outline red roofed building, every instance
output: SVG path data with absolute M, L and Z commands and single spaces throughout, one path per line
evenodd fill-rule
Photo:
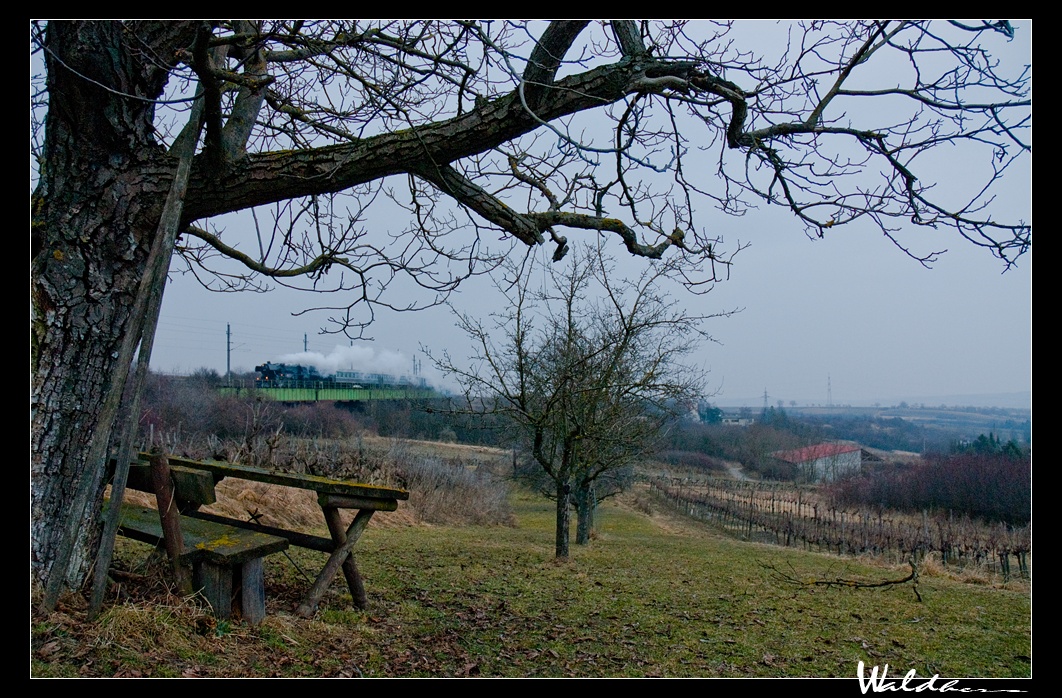
M 789 451 L 772 452 L 772 457 L 795 466 L 798 473 L 798 478 L 809 482 L 822 481 L 832 481 L 849 474 L 860 471 L 862 464 L 862 450 L 860 446 L 848 443 L 823 443 Z

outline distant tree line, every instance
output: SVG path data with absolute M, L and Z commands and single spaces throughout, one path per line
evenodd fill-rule
M 927 423 L 895 416 L 853 415 L 832 414 L 827 417 L 817 415 L 791 414 L 781 407 L 770 406 L 757 414 L 748 408 L 743 408 L 741 415 L 747 418 L 755 418 L 756 424 L 792 433 L 805 442 L 832 440 L 854 441 L 865 447 L 890 451 L 907 451 L 921 453 L 947 453 L 955 450 L 958 445 L 972 447 L 969 424 Z M 1011 436 L 1009 440 L 1019 447 L 1031 443 L 1031 421 L 1010 418 L 995 423 L 994 428 Z M 705 401 L 700 404 L 698 412 L 702 425 L 731 429 L 723 423 L 723 410 Z M 991 408 L 982 410 L 965 408 L 953 410 L 962 413 L 975 412 L 981 415 L 1012 414 L 1007 410 Z M 980 438 L 997 438 L 1003 447 L 1008 443 L 990 434 Z M 721 441 L 740 439 L 740 431 L 737 436 L 724 437 Z M 729 457 L 724 454 L 705 450 L 710 455 Z
M 868 506 L 914 512 L 928 511 L 963 513 L 973 517 L 1016 525 L 1029 523 L 1031 516 L 1031 461 L 1028 453 L 1003 452 L 979 453 L 970 451 L 952 454 L 931 454 L 918 463 L 909 465 L 893 464 L 835 483 L 831 489 L 831 497 L 836 506 Z
M 969 453 L 981 455 L 1002 454 L 1020 458 L 1027 455 L 1029 448 L 1021 445 L 1013 439 L 1009 440 L 1005 443 L 993 433 L 981 434 L 974 441 L 960 441 L 955 443 L 952 450 L 957 453 Z

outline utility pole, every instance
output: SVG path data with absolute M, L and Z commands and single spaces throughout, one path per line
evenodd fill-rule
M 231 325 L 227 322 L 226 331 L 226 373 L 227 385 L 231 388 Z
M 305 332 L 304 335 L 304 353 L 309 351 L 308 350 L 308 336 Z

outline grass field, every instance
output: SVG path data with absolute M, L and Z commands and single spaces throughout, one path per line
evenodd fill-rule
M 903 578 L 909 571 L 725 538 L 700 525 L 607 501 L 601 506 L 597 538 L 588 546 L 572 546 L 572 558 L 560 564 L 553 559 L 552 502 L 519 492 L 512 497 L 516 526 L 370 526 L 359 545 L 359 561 L 370 596 L 369 611 L 352 611 L 340 574 L 313 620 L 298 619 L 292 609 L 325 556 L 294 548 L 289 559 L 277 554 L 267 560 L 269 617 L 256 629 L 237 622 L 215 622 L 199 600 L 170 596 L 159 581 L 160 565 L 143 566 L 149 549 L 120 538 L 119 563 L 131 573 L 121 601 L 113 601 L 97 624 L 84 623 L 84 600 L 71 594 L 50 617 L 33 617 L 31 671 L 33 676 L 319 676 L 414 677 L 467 676 L 516 677 L 855 677 L 857 663 L 890 666 L 890 674 L 953 677 L 1031 677 L 1031 596 L 1028 582 L 964 581 L 927 573 L 919 578 L 920 603 L 909 584 L 870 589 L 808 587 L 779 581 L 772 568 L 801 580 L 843 578 L 872 581 Z

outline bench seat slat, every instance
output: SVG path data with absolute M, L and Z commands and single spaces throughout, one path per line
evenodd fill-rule
M 251 531 L 255 531 L 284 538 L 292 545 L 331 554 L 335 546 L 332 539 L 279 528 L 197 511 L 185 513 L 186 517 L 219 523 Z
M 285 550 L 290 546 L 287 539 L 255 531 L 251 531 L 213 522 L 182 516 L 181 527 L 184 543 L 184 557 L 191 561 L 198 559 L 206 559 L 225 564 L 236 564 Z M 163 537 L 158 511 L 152 508 L 133 505 L 127 503 L 122 505 L 122 515 L 118 530 L 129 537 L 149 543 L 159 543 Z

